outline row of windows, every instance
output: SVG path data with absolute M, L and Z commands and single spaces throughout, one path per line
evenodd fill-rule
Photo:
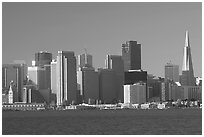
M 3 105 L 3 107 L 42 107 L 44 105 Z

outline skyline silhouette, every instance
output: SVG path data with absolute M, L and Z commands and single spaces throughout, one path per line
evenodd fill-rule
M 88 53 L 93 56 L 93 65 L 96 69 L 101 67 L 105 67 L 105 63 L 106 55 L 122 55 L 122 44 L 129 40 L 134 40 L 141 44 L 142 58 L 142 69 L 147 70 L 148 74 L 153 74 L 157 76 L 164 76 L 164 67 L 166 63 L 170 61 L 174 64 L 179 65 L 180 75 L 181 73 L 183 58 L 183 48 L 185 45 L 185 31 L 188 29 L 191 46 L 192 59 L 195 76 L 202 76 L 202 37 L 202 3 L 150 3 L 152 2 L 142 3 L 137 2 L 131 3 L 67 3 L 3 3 L 2 8 L 2 63 L 10 63 L 14 60 L 25 60 L 29 67 L 31 66 L 31 62 L 34 58 L 35 53 L 41 51 L 47 51 L 53 53 L 53 59 L 56 59 L 57 51 L 61 50 L 70 51 L 74 51 L 76 56 L 84 53 L 84 48 L 86 48 Z

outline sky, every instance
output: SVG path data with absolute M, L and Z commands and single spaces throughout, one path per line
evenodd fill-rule
M 31 61 L 34 60 L 34 53 L 41 51 L 47 51 L 53 53 L 53 59 L 56 59 L 57 51 L 61 50 L 70 51 L 74 51 L 76 56 L 85 53 L 85 47 L 87 52 L 93 56 L 93 65 L 96 69 L 105 67 L 105 61 L 106 55 L 121 55 L 122 44 L 130 40 L 134 40 L 141 44 L 142 52 L 142 69 L 148 71 L 148 74 L 164 77 L 164 67 L 166 63 L 170 61 L 174 64 L 179 65 L 180 73 L 181 75 L 181 71 L 183 59 L 183 50 L 185 43 L 185 31 L 188 30 L 189 34 L 194 74 L 196 76 L 202 77 L 202 2 L 193 3 L 181 2 L 172 3 L 166 2 L 162 3 L 154 2 L 150 3 L 150 2 L 141 3 L 137 2 L 129 3 L 121 3 L 117 2 L 111 3 L 92 3 L 88 2 L 82 3 L 83 2 L 73 3 L 69 2 L 65 3 L 7 3 L 4 2 L 2 6 L 2 63 L 11 63 L 15 60 L 25 60 L 29 67 L 31 65 Z

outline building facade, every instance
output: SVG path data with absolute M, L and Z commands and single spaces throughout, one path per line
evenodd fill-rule
M 167 63 L 165 66 L 165 79 L 167 80 L 171 80 L 175 82 L 179 82 L 179 66 L 177 65 L 175 65 L 171 63 Z
M 36 53 L 35 54 L 35 65 L 38 66 L 50 65 L 50 64 L 52 60 L 52 54 L 46 51 L 41 51 Z
M 198 100 L 202 101 L 202 86 L 182 86 L 182 87 L 184 91 L 184 99 L 194 100 Z
M 132 85 L 124 85 L 124 103 L 137 104 L 145 103 L 146 101 L 146 83 L 136 83 Z
M 116 87 L 117 101 L 120 102 L 124 102 L 124 92 L 123 94 L 124 90 L 123 88 L 124 80 L 124 66 L 123 68 L 124 64 L 123 61 L 122 56 L 116 55 L 107 55 L 105 62 L 106 69 L 110 69 L 114 71 L 116 74 Z
M 77 82 L 79 85 L 80 94 L 82 98 L 82 102 L 88 104 L 95 104 L 99 99 L 99 77 L 98 72 L 95 71 L 95 70 L 88 68 L 84 69 L 82 69 L 78 71 L 77 72 Z
M 88 67 L 89 68 L 93 68 L 92 59 L 92 55 L 88 54 L 85 53 L 85 54 L 78 55 L 77 62 L 77 70 L 79 70 L 79 68 Z
M 124 84 L 134 84 L 140 82 L 147 83 L 147 71 L 139 70 L 130 70 L 126 72 L 125 73 L 124 80 Z
M 50 99 L 51 89 L 49 87 L 50 84 L 47 83 L 50 82 L 50 77 L 51 76 L 47 77 L 47 71 L 48 71 L 45 66 L 31 66 L 33 67 L 28 67 L 28 77 L 30 84 L 34 86 L 36 91 L 40 92 L 41 96 L 43 96 L 43 97 L 46 102 L 46 103 L 50 103 Z
M 56 72 L 57 78 L 56 76 L 57 82 L 57 92 L 56 96 L 57 100 L 57 105 L 63 105 L 64 103 L 69 104 L 74 104 L 76 103 L 77 91 L 77 82 L 76 65 L 76 58 L 73 51 L 58 51 L 56 69 L 57 70 Z
M 99 76 L 99 99 L 100 99 L 102 103 L 111 104 L 111 103 L 115 103 L 117 102 L 116 85 L 116 75 L 115 71 L 114 71 L 111 69 L 100 69 L 98 70 Z
M 35 54 L 35 64 L 34 66 L 40 67 L 44 67 L 45 70 L 44 75 L 45 78 L 47 82 L 43 83 L 45 84 L 44 86 L 45 88 L 43 89 L 51 89 L 51 69 L 50 67 L 52 59 L 52 54 L 46 51 L 41 51 L 36 53 Z
M 124 44 L 122 44 L 122 56 L 124 63 L 124 69 L 125 71 L 132 70 L 137 70 L 141 69 L 141 44 L 138 44 L 137 41 L 128 41 Z

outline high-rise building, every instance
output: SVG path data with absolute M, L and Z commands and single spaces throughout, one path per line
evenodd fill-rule
M 165 87 L 164 80 L 163 78 L 153 77 L 148 75 L 147 80 L 147 100 L 150 101 L 160 101 L 162 98 L 162 93 L 164 97 L 164 94 L 167 94 L 163 92 L 165 92 Z
M 48 88 L 48 81 L 50 81 L 49 77 L 47 77 L 47 69 L 45 67 L 41 66 L 31 66 L 33 67 L 28 67 L 28 78 L 29 80 L 35 88 L 36 91 L 37 89 L 44 98 L 47 103 L 50 103 L 50 88 Z
M 57 81 L 57 68 L 56 70 L 57 65 L 57 61 L 56 60 L 52 60 L 51 65 L 51 92 L 55 94 L 57 94 L 57 83 L 56 85 Z
M 77 82 L 76 65 L 76 58 L 73 51 L 58 51 L 57 60 L 57 64 L 56 68 L 57 72 L 57 78 L 56 76 L 57 82 L 57 105 L 63 105 L 63 103 L 70 104 L 74 104 L 76 103 L 77 91 Z
M 52 60 L 52 54 L 46 51 L 41 51 L 36 53 L 35 54 L 35 62 L 34 66 L 43 67 L 44 67 L 45 71 L 44 74 L 45 72 L 44 76 L 47 81 L 48 82 L 44 83 L 46 88 L 44 89 L 51 89 L 51 75 L 50 64 Z
M 57 61 L 56 60 L 52 60 L 51 65 L 51 98 L 50 99 L 52 104 L 56 104 L 57 100 L 56 101 L 57 89 L 57 83 L 56 85 L 57 81 Z
M 136 83 L 132 85 L 124 85 L 124 103 L 138 104 L 145 103 L 146 101 L 146 83 Z
M 52 54 L 46 51 L 42 51 L 35 53 L 35 60 L 36 66 L 39 66 L 50 65 L 50 64 L 52 60 Z
M 97 72 L 94 70 L 90 68 L 84 68 L 78 71 L 77 72 L 77 82 L 80 86 L 80 95 L 82 96 L 82 100 L 84 103 L 93 104 L 97 102 L 98 99 L 99 101 L 99 77 L 98 72 Z
M 103 103 L 109 104 L 110 103 L 116 103 L 117 101 L 116 86 L 117 86 L 116 83 L 116 74 L 114 70 L 110 69 L 98 69 L 99 77 L 99 98 L 102 102 Z
M 181 78 L 180 82 L 181 80 L 181 85 L 192 86 L 196 85 L 195 84 L 195 79 L 193 69 L 192 59 L 191 54 L 190 43 L 189 38 L 188 31 L 186 31 L 185 47 L 184 48 L 183 61 L 182 72 Z
M 123 102 L 124 98 L 124 93 L 123 95 L 124 89 L 123 91 L 124 77 L 124 66 L 123 68 L 124 64 L 122 58 L 122 56 L 116 55 L 107 55 L 107 57 L 105 61 L 106 69 L 112 69 L 116 74 L 116 87 L 117 101 L 119 102 Z
M 47 80 L 45 76 L 46 70 L 44 67 L 34 66 L 30 67 L 28 67 L 28 79 L 31 81 L 34 86 L 35 84 L 36 89 L 47 89 L 47 88 L 46 84 L 48 80 Z
M 166 79 L 171 80 L 175 82 L 179 82 L 179 66 L 177 65 L 175 65 L 170 62 L 166 64 L 165 67 L 165 79 L 168 80 Z
M 13 101 L 14 102 L 21 102 L 22 100 L 22 96 L 21 96 L 23 89 L 23 85 L 26 80 L 27 67 L 26 64 L 17 64 L 14 63 L 10 64 L 3 64 L 2 67 L 2 92 L 7 94 L 8 90 L 9 92 L 10 82 L 13 81 L 13 85 L 12 89 L 14 98 Z
M 122 56 L 124 63 L 124 69 L 125 71 L 132 70 L 137 70 L 141 69 L 141 44 L 138 44 L 137 41 L 128 41 L 124 44 L 122 44 Z
M 79 68 L 88 67 L 88 68 L 92 68 L 93 67 L 92 62 L 92 55 L 85 53 L 86 54 L 78 55 L 77 62 L 77 68 L 79 71 Z

